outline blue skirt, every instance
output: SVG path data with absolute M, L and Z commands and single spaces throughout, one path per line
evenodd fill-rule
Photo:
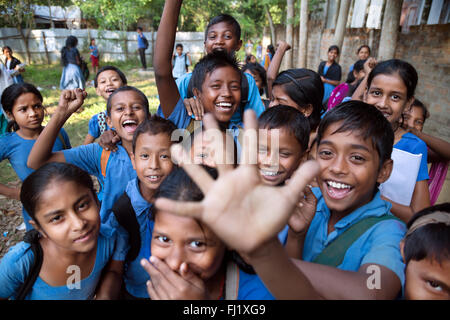
M 84 89 L 85 87 L 85 80 L 81 72 L 81 70 L 79 66 L 74 64 L 69 63 L 66 67 L 63 68 L 63 72 L 61 78 L 60 84 L 60 88 L 61 90 L 68 89 L 74 89 L 79 88 Z

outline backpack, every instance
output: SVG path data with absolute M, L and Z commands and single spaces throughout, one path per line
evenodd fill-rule
M 184 62 L 186 72 L 188 72 L 189 69 L 187 68 L 189 67 L 187 63 L 187 56 L 188 55 L 184 54 L 184 60 L 185 64 Z M 176 55 L 174 54 L 172 58 L 172 63 L 173 67 L 175 67 Z
M 145 36 L 142 37 L 142 38 L 144 46 L 145 51 L 147 48 L 148 50 L 149 44 L 149 43 Z
M 361 220 L 351 226 L 340 235 L 325 248 L 312 262 L 315 263 L 336 267 L 340 265 L 344 259 L 346 253 L 350 246 L 361 236 L 369 229 L 376 224 L 382 221 L 387 220 L 394 220 L 401 221 L 393 215 L 384 215 L 377 217 L 368 217 Z
M 239 107 L 239 112 L 243 115 L 244 106 L 248 103 L 249 99 L 248 100 L 249 91 L 249 87 L 248 80 L 243 72 L 241 70 L 241 99 Z M 191 98 L 194 97 L 193 90 L 193 84 L 192 77 L 191 77 L 188 84 L 187 93 L 187 98 Z

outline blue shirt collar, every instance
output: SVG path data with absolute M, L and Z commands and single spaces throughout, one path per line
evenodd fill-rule
M 152 206 L 152 203 L 150 203 L 142 197 L 139 187 L 139 182 L 138 178 L 134 178 L 128 182 L 126 189 L 126 192 L 130 199 L 134 210 L 137 216 L 139 216 L 144 213 L 148 211 Z

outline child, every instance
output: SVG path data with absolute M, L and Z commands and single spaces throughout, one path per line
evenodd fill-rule
M 318 71 L 319 74 L 323 83 L 324 89 L 324 94 L 322 104 L 325 104 L 330 96 L 331 93 L 334 89 L 340 82 L 341 78 L 341 66 L 335 61 L 339 55 L 339 47 L 335 45 L 331 45 L 328 50 L 328 57 L 327 61 L 323 61 L 319 64 Z
M 426 134 L 422 132 L 425 121 L 429 116 L 429 112 L 423 103 L 417 99 L 415 99 L 410 109 L 405 111 L 403 114 L 403 127 L 425 142 L 428 148 L 428 163 L 432 162 L 429 172 L 430 179 L 428 181 L 430 196 L 430 201 L 431 205 L 434 205 L 438 198 L 446 178 L 450 156 L 450 144 L 442 139 Z
M 149 279 L 148 275 L 143 271 L 139 261 L 143 258 L 149 259 L 149 255 L 145 255 L 149 248 L 153 224 L 150 220 L 153 200 L 155 191 L 171 171 L 174 166 L 170 156 L 171 136 L 176 129 L 173 123 L 158 116 L 154 115 L 140 124 L 133 137 L 133 147 L 132 162 L 138 177 L 129 181 L 124 193 L 114 205 L 112 214 L 109 219 L 109 223 L 118 233 L 119 237 L 124 238 L 124 242 L 129 244 L 127 258 L 125 262 L 124 283 L 122 295 L 125 299 L 136 299 L 149 298 L 146 288 L 146 283 Z M 136 230 L 126 229 L 126 225 L 122 223 L 125 216 L 129 217 L 130 213 L 134 215 L 133 220 L 137 221 Z M 134 241 L 139 241 L 139 245 L 133 245 Z
M 149 260 L 143 258 L 141 263 L 152 279 L 147 282 L 148 293 L 152 300 L 185 300 L 189 299 L 214 300 L 222 299 L 227 300 L 270 300 L 274 298 L 265 287 L 257 275 L 250 273 L 249 266 L 242 263 L 241 259 L 235 253 L 228 251 L 224 243 L 206 225 L 192 218 L 180 217 L 163 210 L 154 210 L 154 226 L 151 243 L 151 256 Z M 156 197 L 164 197 L 175 200 L 189 201 L 194 203 L 203 200 L 203 194 L 182 168 L 175 168 L 161 185 Z M 218 175 L 214 169 L 210 169 L 205 174 L 212 178 Z
M 265 70 L 262 66 L 256 63 L 248 63 L 242 68 L 242 72 L 250 74 L 254 79 L 263 103 L 266 109 L 267 109 L 270 102 L 268 99 L 264 99 L 263 96 L 265 91 L 267 87 L 266 71 Z
M 183 75 L 188 72 L 189 65 L 193 64 L 192 63 L 189 53 L 183 53 L 183 46 L 180 42 L 176 46 L 176 54 L 174 54 L 172 60 L 173 76 L 175 80 Z
M 408 222 L 408 231 L 400 244 L 402 255 L 406 265 L 405 269 L 406 277 L 404 289 L 404 298 L 410 300 L 449 300 L 450 298 L 450 229 L 450 203 L 445 203 L 427 208 L 415 214 L 412 219 Z
M 8 127 L 8 131 L 11 131 L 0 137 L 0 161 L 8 159 L 20 180 L 24 181 L 34 170 L 27 166 L 27 158 L 32 148 L 43 129 L 42 123 L 44 119 L 45 111 L 43 105 L 43 97 L 37 88 L 31 84 L 25 83 L 20 84 L 14 84 L 5 89 L 1 97 L 1 103 L 10 121 Z M 52 145 L 52 151 L 59 151 L 71 148 L 69 138 L 65 130 L 62 127 L 57 133 L 57 137 Z M 0 194 L 14 199 L 19 200 L 20 192 L 20 188 L 10 188 L 0 183 Z M 27 212 L 23 210 L 23 218 L 27 231 L 33 228 L 29 222 L 31 219 Z
M 6 59 L 5 59 L 4 63 L 7 69 L 8 69 L 12 76 L 14 83 L 23 83 L 24 81 L 22 76 L 21 73 L 25 72 L 25 70 L 20 60 L 14 57 L 12 49 L 8 46 L 4 46 L 6 47 L 3 47 L 3 54 L 4 54 Z M 15 74 L 17 75 L 12 75 Z
M 65 46 L 61 49 L 61 62 L 63 66 L 63 70 L 60 82 L 60 90 L 73 89 L 77 88 L 84 89 L 85 87 L 85 80 L 81 70 L 81 57 L 79 52 L 77 48 L 78 41 L 77 37 L 73 36 L 69 36 L 66 40 Z
M 98 48 L 95 43 L 95 39 L 91 39 L 90 46 L 89 45 L 90 54 L 90 58 L 92 63 L 93 71 L 94 74 L 97 74 L 98 70 L 99 62 L 99 55 Z
M 121 144 L 116 152 L 105 151 L 97 144 L 84 145 L 62 152 L 52 152 L 49 147 L 56 140 L 56 134 L 66 121 L 83 103 L 85 96 L 81 90 L 62 91 L 58 108 L 39 138 L 30 153 L 27 164 L 31 167 L 36 169 L 48 162 L 66 162 L 74 164 L 98 178 L 102 183 L 105 196 L 101 202 L 100 215 L 103 223 L 107 221 L 114 203 L 125 191 L 128 181 L 136 177 L 136 172 L 133 168 L 131 160 L 133 135 L 138 125 L 144 121 L 149 115 L 149 107 L 147 98 L 141 91 L 133 87 L 125 86 L 114 91 L 108 99 L 107 106 L 107 124 L 114 129 L 121 140 Z
M 370 47 L 367 45 L 361 45 L 357 50 L 358 61 L 359 60 L 366 60 L 370 57 L 371 51 Z M 355 64 L 354 64 L 350 66 L 349 70 L 349 74 L 353 72 Z
M 246 261 L 250 263 L 274 296 L 279 299 L 309 299 L 314 298 L 337 299 L 395 299 L 404 281 L 404 267 L 398 245 L 406 230 L 405 226 L 389 212 L 390 204 L 381 199 L 376 186 L 388 179 L 392 166 L 391 154 L 394 136 L 391 126 L 379 111 L 367 104 L 352 100 L 333 109 L 324 118 L 319 127 L 317 137 L 317 160 L 319 164 L 308 162 L 302 165 L 293 175 L 289 183 L 282 187 L 265 186 L 258 178 L 255 167 L 246 162 L 235 170 L 225 173 L 216 181 L 209 179 L 196 168 L 190 167 L 189 173 L 206 192 L 204 200 L 198 205 L 173 202 L 167 199 L 158 199 L 155 204 L 157 209 L 201 219 L 232 248 L 245 255 Z M 290 260 L 276 237 L 277 233 L 283 228 L 299 200 L 306 185 L 318 173 L 319 190 L 314 190 L 318 201 L 316 213 L 310 225 L 296 232 L 304 232 L 303 260 Z M 254 129 L 254 116 L 247 114 L 246 130 Z M 247 142 L 244 146 L 243 154 L 256 147 Z M 253 235 L 243 238 L 243 233 Z M 275 271 L 278 277 L 272 277 Z
M 56 300 L 107 299 L 114 298 L 111 293 L 118 290 L 118 280 L 122 271 L 118 262 L 124 258 L 120 253 L 120 245 L 113 230 L 100 226 L 99 207 L 90 175 L 72 164 L 49 163 L 31 174 L 22 184 L 20 199 L 32 218 L 31 222 L 36 229 L 27 234 L 29 242 L 20 242 L 9 250 L 0 262 L 0 298 L 7 298 L 33 300 Z M 29 276 L 34 274 L 36 278 L 30 280 Z M 74 276 L 74 272 L 78 272 L 78 279 Z M 28 289 L 24 289 L 24 284 L 28 284 Z
M 361 83 L 353 97 L 358 95 L 357 91 L 361 88 L 365 88 L 364 99 L 365 102 L 373 105 L 382 112 L 391 124 L 395 134 L 394 148 L 408 152 L 412 154 L 422 154 L 420 162 L 419 171 L 416 180 L 411 200 L 409 205 L 403 205 L 388 199 L 393 204 L 392 213 L 407 223 L 413 214 L 430 205 L 429 192 L 428 188 L 427 151 L 426 145 L 421 139 L 401 128 L 401 121 L 402 113 L 409 108 L 414 100 L 414 94 L 418 79 L 417 73 L 414 67 L 408 63 L 404 61 L 396 59 L 392 59 L 377 64 Z M 370 58 L 366 63 L 370 63 Z
M 97 95 L 101 96 L 106 102 L 110 95 L 118 88 L 127 85 L 127 79 L 123 72 L 116 67 L 112 66 L 104 66 L 97 73 L 94 80 L 94 86 L 95 86 Z M 85 145 L 92 143 L 101 135 L 106 131 L 110 130 L 109 126 L 107 125 L 106 120 L 107 115 L 106 112 L 100 112 L 92 117 L 89 123 L 89 130 L 84 142 Z
M 266 49 L 266 53 L 263 58 L 263 60 L 261 63 L 261 64 L 267 72 L 268 70 L 270 65 L 273 57 L 275 53 L 275 49 L 273 45 L 271 44 L 269 44 Z
M 222 50 L 215 50 L 201 59 L 197 64 L 192 75 L 192 87 L 195 95 L 204 108 L 206 113 L 211 112 L 219 122 L 222 130 L 230 129 L 235 139 L 239 138 L 239 126 L 231 122 L 231 118 L 238 107 L 241 99 L 241 80 L 242 74 L 237 64 L 235 57 Z M 189 116 L 172 75 L 170 59 L 175 38 L 176 26 L 181 5 L 181 1 L 166 1 L 158 32 L 161 36 L 157 37 L 155 46 L 156 48 L 154 60 L 155 78 L 161 105 L 158 109 L 158 114 L 162 114 L 166 119 L 171 120 L 179 129 L 187 129 L 190 134 L 194 131 L 194 120 Z
M 205 42 L 204 40 L 205 52 L 208 54 L 215 50 L 222 50 L 227 52 L 232 55 L 239 51 L 242 45 L 241 34 L 241 28 L 238 22 L 231 16 L 226 14 L 222 14 L 211 19 L 205 31 Z M 243 92 L 238 111 L 237 109 L 231 120 L 233 123 L 238 124 L 242 122 L 242 118 L 243 110 L 253 109 L 258 116 L 265 110 L 264 106 L 260 98 L 259 91 L 253 78 L 250 74 L 245 74 L 242 78 L 241 87 Z M 197 120 L 201 120 L 203 113 L 203 107 L 197 104 L 194 98 L 191 81 L 192 73 L 188 73 L 177 79 L 177 86 L 182 100 L 183 100 L 189 115 Z

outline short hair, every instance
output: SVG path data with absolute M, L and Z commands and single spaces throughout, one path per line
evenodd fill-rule
M 56 181 L 72 181 L 89 189 L 96 200 L 97 198 L 92 180 L 89 174 L 75 165 L 67 163 L 50 162 L 44 165 L 29 175 L 23 182 L 21 188 L 20 199 L 25 209 L 33 220 L 39 225 L 39 224 L 35 216 L 36 212 L 36 208 L 40 201 L 42 195 L 48 186 L 53 184 Z
M 212 52 L 204 56 L 196 65 L 193 71 L 192 76 L 192 88 L 197 88 L 202 93 L 202 86 L 205 80 L 207 74 L 209 74 L 219 68 L 224 67 L 230 66 L 238 72 L 242 78 L 242 73 L 239 67 L 236 57 L 233 55 L 221 50 L 213 50 Z
M 177 43 L 176 45 L 176 49 L 177 48 L 181 47 L 179 48 L 183 49 L 183 45 L 181 43 Z
M 98 84 L 98 78 L 99 76 L 102 72 L 110 70 L 116 72 L 119 76 L 123 84 L 123 85 L 127 85 L 127 79 L 125 75 L 120 69 L 116 67 L 111 65 L 107 65 L 99 69 L 99 70 L 95 76 L 94 81 L 94 87 L 97 88 Z
M 432 259 L 437 261 L 440 263 L 446 259 L 450 259 L 450 226 L 443 223 L 434 223 L 430 224 L 427 224 L 418 228 L 404 239 L 404 254 L 405 266 L 412 260 L 419 261 L 425 259 Z M 416 213 L 407 224 L 408 230 L 416 220 L 422 217 L 439 211 L 450 214 L 450 202 L 432 206 L 424 209 Z
M 149 103 L 147 98 L 143 92 L 136 88 L 131 86 L 124 86 L 115 90 L 109 97 L 107 101 L 107 115 L 111 117 L 111 109 L 112 105 L 111 104 L 112 98 L 116 95 L 121 92 L 128 91 L 133 91 L 139 95 L 142 100 L 147 115 L 151 114 L 150 113 L 149 108 Z
M 172 134 L 177 128 L 174 123 L 155 114 L 147 118 L 139 125 L 134 133 L 132 143 L 132 148 L 133 152 L 135 151 L 137 139 L 141 134 L 148 133 L 152 135 L 156 135 L 162 133 L 167 134 L 171 139 Z
M 310 126 L 307 118 L 303 114 L 303 113 L 296 109 L 285 105 L 279 105 L 268 109 L 262 113 L 258 120 L 258 125 L 260 129 L 284 129 L 294 135 L 300 145 L 303 152 L 305 152 L 308 148 L 310 132 Z
M 371 51 L 370 47 L 367 45 L 361 45 L 357 50 L 357 54 L 359 54 L 359 52 L 360 52 L 362 48 L 367 48 L 369 52 L 369 56 L 371 52 Z
M 420 108 L 422 110 L 424 122 L 425 124 L 425 121 L 428 117 L 429 119 L 430 114 L 427 108 L 419 99 L 415 99 L 411 106 L 411 108 L 416 107 Z
M 336 45 L 332 45 L 328 48 L 328 52 L 333 51 L 331 50 L 336 50 L 338 55 L 340 54 L 340 50 L 338 46 Z
M 407 99 L 409 99 L 414 96 L 414 95 L 418 80 L 418 75 L 416 69 L 412 65 L 405 61 L 398 59 L 390 59 L 379 63 L 375 66 L 369 74 L 367 78 L 367 90 L 369 89 L 372 82 L 375 77 L 380 74 L 385 75 L 391 75 L 397 73 L 400 77 L 404 83 L 407 89 Z
M 324 93 L 324 86 L 319 74 L 312 70 L 302 68 L 300 69 L 289 69 L 284 71 L 279 74 L 273 83 L 272 87 L 278 85 L 282 85 L 284 90 L 292 100 L 302 108 L 306 108 L 310 103 L 313 108 L 313 112 L 308 118 L 311 130 L 314 131 L 319 124 L 321 116 L 324 111 L 324 108 L 322 104 Z
M 143 31 L 143 28 L 141 27 L 137 27 L 137 30 L 142 31 Z
M 2 49 L 3 54 L 4 52 L 4 51 L 8 49 L 11 53 L 11 56 L 13 54 L 13 50 L 8 46 L 4 46 Z
M 263 88 L 259 90 L 260 95 L 262 95 L 264 93 L 264 89 L 267 85 L 267 79 L 266 70 L 258 63 L 246 63 L 242 69 L 242 72 L 249 71 L 254 74 L 259 74 L 259 75 L 261 78 Z
M 353 74 L 353 71 L 358 72 L 364 70 L 364 63 L 368 60 L 366 59 L 363 60 L 358 60 L 353 66 L 353 70 L 349 72 L 347 76 L 346 83 L 351 83 L 356 80 Z
M 391 159 L 391 155 L 393 147 L 394 137 L 394 133 L 392 127 L 389 122 L 377 108 L 369 104 L 356 100 L 352 100 L 339 105 L 327 112 L 327 113 L 320 123 L 317 134 L 318 147 L 327 128 L 336 123 L 340 123 L 339 128 L 335 130 L 332 134 L 336 133 L 347 132 L 349 131 L 361 137 L 365 140 L 370 139 L 380 158 L 379 170 L 385 161 Z
M 206 28 L 205 35 L 205 41 L 207 38 L 207 36 L 210 28 L 214 25 L 219 23 L 224 22 L 227 24 L 232 26 L 234 33 L 239 41 L 241 37 L 241 29 L 240 25 L 236 19 L 230 15 L 226 14 L 221 14 L 211 19 L 209 23 Z

